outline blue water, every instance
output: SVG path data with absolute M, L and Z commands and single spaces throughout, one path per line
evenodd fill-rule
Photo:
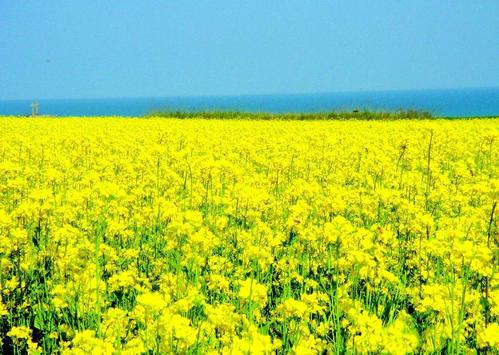
M 336 110 L 337 111 L 359 109 L 384 110 L 393 111 L 401 109 L 417 109 L 429 111 L 435 115 L 449 117 L 499 116 L 499 88 L 489 88 L 395 91 L 327 93 L 313 94 L 264 95 L 228 96 L 167 97 L 137 98 L 83 99 L 39 100 L 39 114 L 63 116 L 97 116 L 101 115 L 138 116 L 143 115 L 155 110 L 231 110 L 261 112 L 316 112 Z M 0 100 L 0 115 L 28 115 L 31 111 L 31 100 Z

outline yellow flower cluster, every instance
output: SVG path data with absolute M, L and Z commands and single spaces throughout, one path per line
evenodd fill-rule
M 309 354 L 336 353 L 466 353 L 499 351 L 498 203 L 499 195 L 499 119 L 368 122 L 364 121 L 268 121 L 131 118 L 49 118 L 29 119 L 0 117 L 0 350 L 4 353 L 130 354 L 151 353 L 263 354 L 280 353 Z

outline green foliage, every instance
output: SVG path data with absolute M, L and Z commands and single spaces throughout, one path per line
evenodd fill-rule
M 365 110 L 343 111 L 320 112 L 312 113 L 281 113 L 259 112 L 227 111 L 171 111 L 167 110 L 161 111 L 153 111 L 147 114 L 146 117 L 158 117 L 188 119 L 194 118 L 211 119 L 238 119 L 261 120 L 387 120 L 410 119 L 414 120 L 434 118 L 430 112 L 410 109 L 411 110 L 387 111 L 375 111 Z

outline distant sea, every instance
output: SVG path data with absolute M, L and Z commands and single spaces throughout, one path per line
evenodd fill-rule
M 281 113 L 286 112 L 315 112 L 352 110 L 357 109 L 361 110 L 366 109 L 384 111 L 395 111 L 401 109 L 413 109 L 429 111 L 437 116 L 454 117 L 499 116 L 499 87 L 493 88 L 452 89 L 399 91 L 345 92 L 308 94 L 262 95 L 227 96 L 158 97 L 140 98 L 66 99 L 0 100 L 0 115 L 29 115 L 31 111 L 30 103 L 35 100 L 39 101 L 39 113 L 44 115 L 67 116 L 139 116 L 158 110 L 182 110 L 187 111 L 220 110 Z

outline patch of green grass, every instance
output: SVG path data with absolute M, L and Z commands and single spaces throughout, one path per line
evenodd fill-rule
M 185 119 L 195 118 L 212 119 L 243 119 L 266 120 L 386 120 L 409 119 L 425 119 L 434 118 L 430 112 L 418 110 L 381 111 L 360 110 L 348 111 L 337 111 L 309 113 L 280 113 L 258 112 L 228 111 L 185 111 L 179 110 L 175 111 L 163 110 L 149 112 L 145 117 L 163 117 Z

